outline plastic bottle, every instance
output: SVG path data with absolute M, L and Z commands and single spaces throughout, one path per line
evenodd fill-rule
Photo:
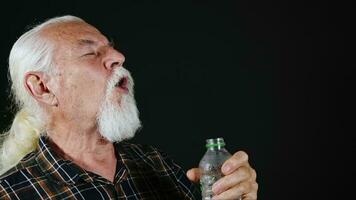
M 212 189 L 212 185 L 223 176 L 222 171 L 221 173 L 221 168 L 223 164 L 227 159 L 231 157 L 231 155 L 225 148 L 225 143 L 223 138 L 218 138 L 214 139 L 206 139 L 206 146 L 207 150 L 205 154 L 199 163 L 199 167 L 201 172 L 201 176 L 200 181 L 202 193 L 202 200 L 211 200 L 214 195 Z

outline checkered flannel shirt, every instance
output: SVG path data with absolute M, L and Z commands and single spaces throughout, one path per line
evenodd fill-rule
M 150 146 L 138 145 L 125 142 L 115 143 L 116 156 L 118 161 L 114 182 L 111 182 L 100 176 L 82 169 L 71 161 L 62 159 L 50 146 L 47 138 L 41 136 L 37 149 L 29 154 L 15 167 L 10 170 L 0 178 L 0 200 L 33 200 L 42 199 L 59 200 L 68 199 L 89 200 L 126 199 L 130 200 L 147 199 L 165 199 L 174 200 L 183 199 L 196 200 L 201 199 L 199 189 L 187 179 L 183 170 L 177 165 L 164 153 Z

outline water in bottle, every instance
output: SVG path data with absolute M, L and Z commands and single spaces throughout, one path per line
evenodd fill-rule
M 210 139 L 206 140 L 206 146 L 207 150 L 205 154 L 201 160 L 199 166 L 201 173 L 201 177 L 200 181 L 202 193 L 202 200 L 211 200 L 213 196 L 212 185 L 219 179 L 223 176 L 221 171 L 221 167 L 226 160 L 232 156 L 225 148 L 225 143 L 223 138 L 217 138 L 215 139 Z

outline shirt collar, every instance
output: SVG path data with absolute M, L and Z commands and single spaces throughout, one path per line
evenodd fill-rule
M 69 160 L 65 160 L 56 153 L 48 143 L 48 138 L 44 136 L 39 138 L 38 149 L 39 153 L 36 157 L 36 161 L 41 169 L 46 175 L 48 177 L 52 178 L 55 182 L 59 183 L 63 182 L 67 184 L 75 184 L 79 179 L 79 175 L 85 172 Z
M 81 168 L 70 160 L 66 160 L 56 153 L 49 143 L 49 139 L 45 136 L 41 136 L 39 140 L 38 147 L 38 153 L 36 157 L 36 160 L 40 168 L 46 176 L 54 181 L 59 184 L 63 183 L 71 185 L 76 183 L 81 180 L 88 182 L 93 182 L 95 178 L 100 181 L 105 182 L 109 182 L 105 179 L 100 177 L 94 173 L 88 172 Z M 121 162 L 118 162 L 117 168 L 115 177 L 119 177 L 120 181 L 123 178 L 126 171 L 123 165 L 118 164 Z M 118 157 L 118 161 L 120 160 Z M 115 181 L 119 181 L 118 179 Z

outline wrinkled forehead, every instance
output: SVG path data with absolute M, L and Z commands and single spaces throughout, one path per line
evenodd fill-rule
M 70 56 L 74 53 L 72 52 L 79 50 L 83 45 L 83 41 L 91 41 L 99 46 L 101 44 L 105 46 L 108 42 L 107 38 L 98 30 L 94 27 L 84 22 L 66 22 L 68 23 L 56 24 L 48 27 L 41 33 L 47 38 L 55 45 L 55 57 Z
M 66 23 L 57 24 L 47 27 L 43 32 L 44 35 L 49 38 L 55 42 L 62 43 L 76 44 L 80 39 L 88 39 L 102 41 L 107 41 L 106 37 L 101 34 L 99 30 L 98 30 L 94 27 L 84 22 L 68 22 Z

